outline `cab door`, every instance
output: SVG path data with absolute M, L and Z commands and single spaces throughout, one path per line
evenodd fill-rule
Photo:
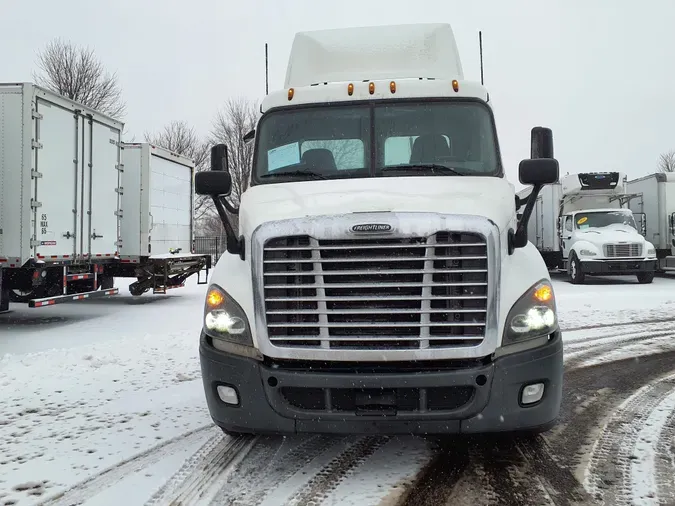
M 561 247 L 563 258 L 568 259 L 572 243 L 573 223 L 573 219 L 571 215 L 566 215 L 562 217 L 563 223 L 561 229 Z

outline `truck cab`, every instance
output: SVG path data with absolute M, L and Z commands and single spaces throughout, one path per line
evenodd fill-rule
M 261 117 L 254 133 L 254 157 L 249 186 L 235 210 L 224 199 L 231 191 L 226 145 L 212 148 L 212 170 L 196 174 L 196 193 L 211 196 L 227 233 L 227 250 L 215 266 L 206 297 L 200 340 L 200 358 L 207 403 L 214 422 L 227 433 L 387 433 L 424 434 L 548 430 L 559 415 L 562 386 L 562 340 L 557 318 L 555 295 L 545 263 L 526 235 L 531 206 L 517 220 L 514 187 L 505 177 L 489 94 L 483 85 L 465 79 L 451 26 L 443 23 L 341 29 L 298 33 L 293 44 L 284 87 L 263 99 Z M 520 183 L 533 185 L 533 194 L 559 179 L 550 130 L 539 126 L 532 130 L 531 158 L 520 162 Z M 231 225 L 225 208 L 239 215 L 237 231 Z
M 639 283 L 651 283 L 654 277 L 656 266 L 656 253 L 653 245 L 644 239 L 644 215 L 639 215 L 639 221 L 631 210 L 626 206 L 630 200 L 642 197 L 637 194 L 628 194 L 625 189 L 625 179 L 619 171 L 608 173 L 584 173 L 567 175 L 561 179 L 562 191 L 559 224 L 560 250 L 566 263 L 568 276 L 572 283 L 583 283 L 586 275 L 636 275 Z

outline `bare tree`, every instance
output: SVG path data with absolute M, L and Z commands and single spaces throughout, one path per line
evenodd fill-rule
M 229 172 L 232 178 L 232 191 L 227 200 L 234 206 L 238 206 L 242 195 L 249 185 L 254 149 L 253 142 L 244 142 L 243 137 L 249 132 L 255 128 L 259 115 L 257 102 L 252 102 L 244 98 L 228 99 L 218 112 L 214 121 L 210 139 L 212 144 L 224 143 L 227 147 L 228 151 Z M 228 216 L 235 230 L 238 230 L 238 217 L 228 212 Z M 215 227 L 216 220 L 205 220 L 204 226 Z
M 196 171 L 209 170 L 210 151 L 208 142 L 202 140 L 196 132 L 194 128 L 189 126 L 186 121 L 173 121 L 158 132 L 153 134 L 147 133 L 144 134 L 145 141 L 151 143 L 187 157 L 194 161 Z M 213 205 L 210 197 L 196 195 L 195 200 L 194 216 L 197 221 L 212 213 Z
M 232 192 L 229 199 L 234 205 L 238 205 L 242 194 L 248 188 L 253 156 L 253 142 L 244 142 L 243 137 L 249 132 L 255 128 L 258 118 L 258 102 L 252 102 L 244 98 L 229 99 L 216 116 L 211 134 L 211 140 L 213 144 L 224 143 L 228 149 L 229 171 L 232 177 Z
M 44 50 L 39 52 L 37 58 L 37 65 L 40 71 L 32 73 L 36 83 L 41 86 L 117 119 L 121 119 L 125 115 L 126 105 L 122 98 L 122 90 L 116 75 L 108 73 L 103 65 L 96 57 L 92 49 L 78 47 L 69 42 L 56 39 L 47 44 Z
M 664 153 L 659 156 L 658 165 L 658 170 L 661 172 L 675 172 L 675 150 L 671 150 L 665 153 Z

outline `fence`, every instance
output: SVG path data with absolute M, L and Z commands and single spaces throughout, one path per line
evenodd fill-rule
M 194 245 L 195 253 L 200 254 L 207 254 L 211 255 L 212 263 L 214 266 L 226 248 L 226 238 L 221 236 L 198 236 L 194 238 Z

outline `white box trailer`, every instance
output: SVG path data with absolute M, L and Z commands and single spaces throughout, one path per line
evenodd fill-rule
M 193 164 L 182 157 L 169 169 L 158 162 L 152 166 L 158 174 L 142 185 L 132 177 L 127 177 L 126 192 L 128 196 L 139 195 L 139 202 L 155 207 L 149 218 L 158 219 L 153 247 L 159 252 L 168 249 L 166 259 L 157 254 L 152 260 L 140 254 L 146 242 L 140 229 L 131 225 L 148 217 L 141 208 L 130 207 L 123 222 L 124 177 L 121 139 L 122 123 L 83 105 L 29 83 L 0 84 L 0 312 L 8 308 L 8 299 L 38 307 L 88 298 L 115 295 L 114 277 L 137 277 L 131 289 L 138 296 L 151 288 L 156 293 L 182 284 L 187 276 L 210 266 L 210 256 L 190 255 L 192 227 L 191 211 Z M 125 237 L 129 255 L 122 259 L 119 253 Z M 177 165 L 184 169 L 178 178 L 171 172 Z M 134 160 L 130 157 L 130 175 L 134 170 Z M 178 160 L 177 155 L 169 154 L 168 159 Z M 138 268 L 130 269 L 127 262 Z
M 149 143 L 126 143 L 122 145 L 123 155 L 123 170 L 122 181 L 123 185 L 119 253 L 121 259 L 137 261 L 141 258 L 153 255 L 173 253 L 177 251 L 190 252 L 193 240 L 194 176 L 194 162 L 190 159 Z
M 0 267 L 20 267 L 32 260 L 45 262 L 83 260 L 93 257 L 115 257 L 118 233 L 120 144 L 122 123 L 29 83 L 0 84 Z
M 192 253 L 194 234 L 194 162 L 188 158 L 149 143 L 122 143 L 122 177 L 120 223 L 120 239 L 118 243 L 119 264 L 106 266 L 106 273 L 118 277 L 138 277 L 138 281 L 130 286 L 132 295 L 140 295 L 151 288 L 154 293 L 164 293 L 166 289 L 179 287 L 191 275 L 210 268 L 211 256 Z
M 558 265 L 561 257 L 560 240 L 558 234 L 558 220 L 560 203 L 562 199 L 562 186 L 558 183 L 544 186 L 538 194 L 528 225 L 528 238 L 539 250 L 547 265 L 551 268 Z M 529 187 L 516 193 L 522 204 L 518 212 L 521 213 L 533 188 Z
M 655 173 L 627 182 L 627 187 L 630 192 L 642 194 L 642 199 L 632 201 L 628 204 L 634 213 L 644 213 L 645 219 L 645 237 L 654 245 L 658 261 L 658 270 L 671 271 L 675 270 L 675 173 Z
M 29 83 L 0 83 L 0 268 L 3 281 L 0 306 L 6 306 L 7 293 L 17 302 L 28 302 L 33 306 L 48 305 L 68 300 L 113 295 L 118 292 L 110 286 L 98 292 L 97 276 L 101 272 L 98 263 L 115 259 L 119 221 L 120 143 L 123 124 L 99 112 Z M 85 287 L 92 282 L 94 291 Z

